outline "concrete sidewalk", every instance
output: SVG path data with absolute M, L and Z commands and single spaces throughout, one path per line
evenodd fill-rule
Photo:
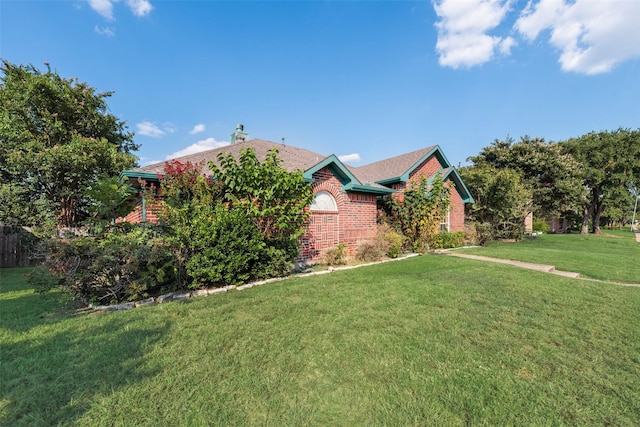
M 468 254 L 459 253 L 452 251 L 441 251 L 440 254 L 475 260 L 498 263 L 512 265 L 517 267 L 539 271 L 558 275 L 571 278 L 580 278 L 579 273 L 556 270 L 554 266 L 550 265 L 538 264 L 518 261 L 481 256 Z

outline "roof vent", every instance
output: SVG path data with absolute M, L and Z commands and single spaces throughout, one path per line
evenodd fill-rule
M 249 135 L 247 135 L 249 134 L 244 132 L 244 128 L 243 124 L 238 124 L 235 130 L 231 135 L 230 143 L 233 144 L 237 143 L 241 143 L 247 140 Z

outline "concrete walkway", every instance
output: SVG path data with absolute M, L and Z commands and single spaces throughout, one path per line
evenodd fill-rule
M 468 254 L 459 253 L 452 251 L 442 251 L 441 254 L 463 258 L 511 265 L 522 268 L 534 270 L 558 275 L 573 278 L 580 278 L 579 273 L 556 270 L 554 266 L 550 265 L 538 264 L 518 261 L 481 256 Z
M 635 237 L 637 242 L 640 242 L 640 231 L 635 231 Z
M 527 269 L 548 273 L 570 278 L 599 282 L 617 285 L 621 286 L 640 287 L 640 284 L 632 283 L 628 283 L 614 282 L 590 278 L 580 277 L 579 273 L 556 270 L 554 266 L 503 259 L 460 253 L 450 250 L 437 251 L 438 254 L 489 262 L 505 264 Z M 640 233 L 636 232 L 636 238 L 639 243 L 640 241 Z

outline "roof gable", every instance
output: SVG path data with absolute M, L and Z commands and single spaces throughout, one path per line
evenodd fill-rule
M 355 173 L 365 182 L 369 182 L 387 185 L 397 182 L 408 182 L 411 173 L 421 165 L 425 161 L 433 155 L 439 162 L 443 169 L 451 165 L 444 155 L 440 147 L 436 145 L 428 147 L 398 156 L 372 163 L 363 167 L 354 168 Z
M 334 175 L 340 180 L 344 191 L 348 191 L 372 193 L 381 195 L 394 193 L 394 190 L 372 183 L 363 184 L 352 172 L 350 168 L 349 168 L 340 161 L 337 156 L 333 155 L 327 157 L 317 164 L 308 169 L 304 173 L 304 177 L 306 181 L 313 182 L 313 174 L 324 168 L 329 168 Z
M 464 203 L 475 203 L 475 202 L 470 192 L 464 183 L 459 173 L 455 167 L 451 166 L 441 171 L 443 181 L 448 179 L 453 182 L 456 189 L 460 195 Z
M 357 168 L 352 168 L 352 171 L 363 181 L 367 183 L 376 183 L 382 185 L 390 185 L 396 183 L 404 183 L 408 182 L 413 172 L 432 156 L 436 158 L 440 164 L 440 168 L 438 172 L 442 174 L 442 180 L 448 179 L 453 182 L 464 203 L 474 203 L 472 196 L 455 167 L 452 166 L 438 145 L 435 145 L 398 156 L 380 161 L 364 166 Z M 431 175 L 428 179 L 434 179 Z

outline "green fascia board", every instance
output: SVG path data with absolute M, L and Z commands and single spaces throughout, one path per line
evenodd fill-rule
M 389 185 L 396 183 L 405 183 L 409 181 L 410 176 L 413 171 L 432 155 L 435 154 L 441 165 L 441 170 L 445 168 L 450 167 L 451 165 L 439 146 L 437 145 L 424 155 L 415 163 L 401 175 L 399 176 L 376 181 L 376 183 L 384 186 Z
M 142 179 L 148 181 L 159 181 L 159 179 L 158 174 L 154 173 L 134 171 L 130 170 L 128 170 L 123 172 L 119 175 L 122 177 L 126 177 L 130 179 L 133 178 L 137 178 Z
M 408 181 L 412 172 L 426 160 L 434 154 L 439 161 L 441 165 L 441 169 L 447 168 L 451 165 L 439 146 L 440 145 L 436 145 L 433 149 L 428 152 L 424 155 L 412 166 L 402 175 L 399 178 L 401 182 L 408 182 Z
M 395 183 L 402 182 L 402 177 L 396 177 L 392 178 L 388 178 L 383 180 L 376 181 L 377 184 L 385 186 L 388 185 Z
M 464 203 L 475 203 L 475 202 L 470 192 L 464 183 L 459 173 L 455 167 L 451 167 L 451 169 L 443 176 L 443 180 L 448 178 L 456 183 L 456 187 L 458 190 Z
M 396 192 L 397 191 L 389 188 L 374 187 L 368 184 L 360 185 L 348 185 L 344 187 L 345 191 L 351 191 L 355 192 L 368 193 L 380 195 L 388 195 Z
M 370 184 L 362 184 L 335 155 L 332 154 L 324 159 L 322 161 L 308 169 L 303 174 L 306 183 L 313 183 L 313 174 L 318 171 L 326 167 L 328 167 L 332 172 L 341 182 L 344 191 L 360 192 L 381 195 L 392 194 L 395 190 L 371 186 Z
M 303 175 L 306 182 L 313 182 L 313 174 L 318 171 L 328 166 L 332 172 L 337 176 L 343 186 L 355 183 L 362 185 L 359 181 L 346 167 L 336 156 L 332 154 L 324 159 L 320 162 L 305 171 Z

